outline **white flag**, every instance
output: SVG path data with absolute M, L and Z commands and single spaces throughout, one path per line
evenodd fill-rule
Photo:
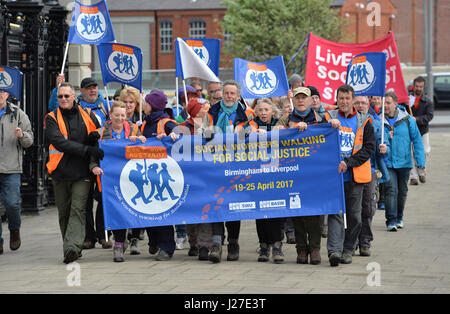
M 220 80 L 208 66 L 192 49 L 192 48 L 188 46 L 184 40 L 178 37 L 177 39 L 183 75 L 183 79 L 195 77 L 208 81 L 216 82 L 220 82 Z

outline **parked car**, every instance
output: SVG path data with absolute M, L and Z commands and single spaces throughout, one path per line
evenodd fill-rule
M 433 77 L 434 101 L 435 107 L 446 108 L 450 108 L 450 72 L 443 72 L 439 73 L 433 73 Z M 407 89 L 408 87 L 408 92 L 412 93 L 413 89 L 413 79 L 408 84 Z M 424 77 L 427 81 L 427 74 L 421 74 L 420 76 Z M 426 92 L 426 87 L 425 90 Z

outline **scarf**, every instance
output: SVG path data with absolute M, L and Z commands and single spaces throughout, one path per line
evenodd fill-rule
M 220 103 L 221 109 L 217 123 L 217 126 L 224 132 L 222 133 L 227 133 L 228 127 L 230 126 L 229 122 L 229 118 L 232 114 L 236 112 L 238 106 L 238 102 L 236 102 L 232 107 L 228 107 L 227 108 L 221 99 Z

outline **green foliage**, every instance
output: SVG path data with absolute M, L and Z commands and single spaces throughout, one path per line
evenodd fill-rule
M 331 0 L 224 0 L 223 4 L 227 6 L 227 12 L 221 25 L 223 32 L 230 32 L 232 36 L 225 46 L 225 53 L 235 58 L 241 58 L 257 62 L 265 61 L 279 55 L 283 55 L 286 64 L 300 46 L 310 32 L 318 36 L 335 41 L 339 40 L 343 37 L 342 30 L 342 21 L 335 11 L 330 8 Z

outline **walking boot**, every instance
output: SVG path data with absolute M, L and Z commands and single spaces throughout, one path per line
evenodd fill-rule
M 10 249 L 14 251 L 15 250 L 17 250 L 20 246 L 21 245 L 20 232 L 19 230 L 11 230 L 10 233 Z
M 235 261 L 239 259 L 239 246 L 238 241 L 234 239 L 230 239 L 228 246 L 228 252 L 227 261 Z
M 284 262 L 284 256 L 282 252 L 282 242 L 276 242 L 273 244 L 272 251 L 273 262 L 279 264 Z
M 312 250 L 310 254 L 310 263 L 313 265 L 319 265 L 321 262 L 320 250 Z
M 130 242 L 130 255 L 139 255 L 140 253 L 139 249 L 138 248 L 138 238 L 132 238 Z
M 114 244 L 113 253 L 113 258 L 114 262 L 124 262 L 124 244 L 119 242 L 117 242 Z
M 221 245 L 220 243 L 213 243 L 211 247 L 211 249 L 209 253 L 209 260 L 214 263 L 220 263 L 221 261 L 222 250 Z
M 269 260 L 270 248 L 268 244 L 264 243 L 260 243 L 260 248 L 259 253 L 258 262 L 266 262 Z

